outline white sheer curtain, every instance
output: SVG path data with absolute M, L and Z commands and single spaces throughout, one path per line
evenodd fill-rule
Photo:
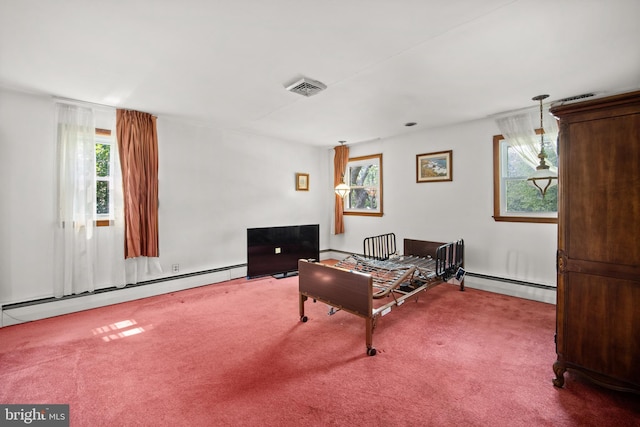
M 539 165 L 540 141 L 540 137 L 535 132 L 540 126 L 539 110 L 529 110 L 531 111 L 517 113 L 506 116 L 496 118 L 496 122 L 503 137 L 534 170 Z M 550 153 L 550 151 L 556 152 L 556 144 L 558 133 L 558 128 L 556 120 L 549 113 L 543 114 L 543 121 L 545 148 L 545 152 Z M 557 172 L 557 167 L 547 158 L 545 161 L 552 171 Z
M 56 104 L 57 140 L 58 190 L 58 220 L 55 237 L 56 271 L 54 283 L 54 296 L 59 297 L 65 295 L 94 291 L 97 259 L 95 216 L 95 121 L 92 109 L 72 105 Z

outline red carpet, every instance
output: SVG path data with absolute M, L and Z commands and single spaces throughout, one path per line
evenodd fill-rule
M 71 426 L 415 426 L 640 426 L 640 396 L 606 390 L 567 373 L 565 389 L 553 388 L 555 306 L 471 289 L 461 292 L 454 285 L 442 285 L 380 318 L 372 340 L 379 353 L 373 357 L 365 356 L 364 320 L 343 311 L 328 317 L 326 305 L 306 303 L 307 324 L 298 321 L 297 277 L 283 279 L 239 280 L 0 329 L 0 403 L 69 404 Z

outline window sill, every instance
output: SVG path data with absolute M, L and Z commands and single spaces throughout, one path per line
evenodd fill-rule
M 538 223 L 548 223 L 557 224 L 558 222 L 557 217 L 540 217 L 518 216 L 493 216 L 493 219 L 497 222 L 515 222 Z
M 345 211 L 344 210 L 343 215 L 352 216 L 371 216 L 382 217 L 384 213 L 380 212 L 376 212 L 358 211 Z

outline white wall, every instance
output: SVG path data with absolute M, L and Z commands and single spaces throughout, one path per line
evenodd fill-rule
M 15 301 L 50 296 L 52 291 L 53 253 L 53 231 L 55 214 L 54 157 L 55 153 L 54 138 L 54 108 L 49 98 L 4 91 L 0 91 L 0 302 Z
M 321 154 L 323 149 L 280 141 L 260 136 L 219 130 L 158 118 L 158 127 L 160 161 L 159 170 L 159 200 L 160 254 L 164 268 L 169 271 L 172 264 L 179 263 L 181 272 L 200 271 L 214 267 L 234 265 L 246 262 L 246 228 L 302 224 L 320 224 L 321 234 L 320 249 L 328 248 L 329 222 L 331 218 L 325 211 L 323 194 L 328 172 L 327 161 Z M 295 172 L 310 173 L 310 191 L 295 191 Z
M 333 149 L 307 146 L 246 133 L 217 129 L 160 116 L 158 120 L 159 150 L 159 189 L 160 261 L 164 272 L 156 277 L 172 276 L 171 264 L 180 264 L 180 274 L 227 267 L 246 262 L 246 229 L 252 227 L 319 223 L 321 228 L 321 248 L 361 253 L 363 237 L 390 232 L 396 233 L 400 246 L 403 238 L 449 241 L 463 237 L 466 244 L 466 269 L 471 272 L 555 286 L 556 225 L 495 222 L 492 217 L 492 136 L 499 132 L 491 119 L 412 133 L 399 137 L 351 145 L 350 156 L 383 153 L 384 217 L 345 217 L 346 234 L 335 236 L 332 230 L 333 200 Z M 55 225 L 55 166 L 54 109 L 51 97 L 0 90 L 0 305 L 52 297 L 53 253 L 53 232 Z M 416 154 L 453 149 L 453 182 L 415 183 Z M 310 192 L 295 191 L 295 172 L 310 173 Z M 504 293 L 511 293 L 515 285 L 507 284 Z M 474 280 L 468 277 L 467 286 L 474 287 Z M 158 284 L 159 292 L 167 286 Z
M 159 168 L 159 220 L 160 262 L 164 272 L 145 279 L 172 276 L 171 264 L 180 264 L 180 274 L 222 268 L 246 262 L 246 229 L 250 227 L 303 224 L 321 224 L 321 249 L 328 248 L 330 216 L 325 207 L 327 175 L 329 171 L 324 149 L 237 132 L 227 132 L 186 123 L 169 117 L 158 117 Z M 54 104 L 50 97 L 0 90 L 0 233 L 0 305 L 52 297 L 53 253 L 53 233 L 55 225 L 55 161 Z M 310 191 L 295 191 L 295 172 L 310 173 Z
M 493 178 L 492 137 L 499 132 L 493 120 L 486 119 L 453 126 L 415 132 L 399 137 L 350 145 L 350 157 L 354 157 L 379 153 L 383 153 L 384 217 L 345 216 L 345 235 L 332 235 L 331 247 L 338 250 L 361 252 L 363 237 L 392 232 L 396 234 L 400 252 L 403 238 L 409 238 L 448 242 L 460 238 L 465 240 L 465 268 L 471 272 L 541 284 L 555 286 L 555 256 L 557 245 L 557 226 L 553 224 L 540 224 L 497 222 L 493 220 Z M 416 154 L 453 150 L 453 182 L 416 183 Z M 467 277 L 467 285 L 472 286 L 474 280 Z

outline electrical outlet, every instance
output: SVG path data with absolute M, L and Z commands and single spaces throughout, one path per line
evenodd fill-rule
M 172 272 L 174 273 L 178 273 L 179 271 L 179 264 L 173 264 L 172 267 Z

